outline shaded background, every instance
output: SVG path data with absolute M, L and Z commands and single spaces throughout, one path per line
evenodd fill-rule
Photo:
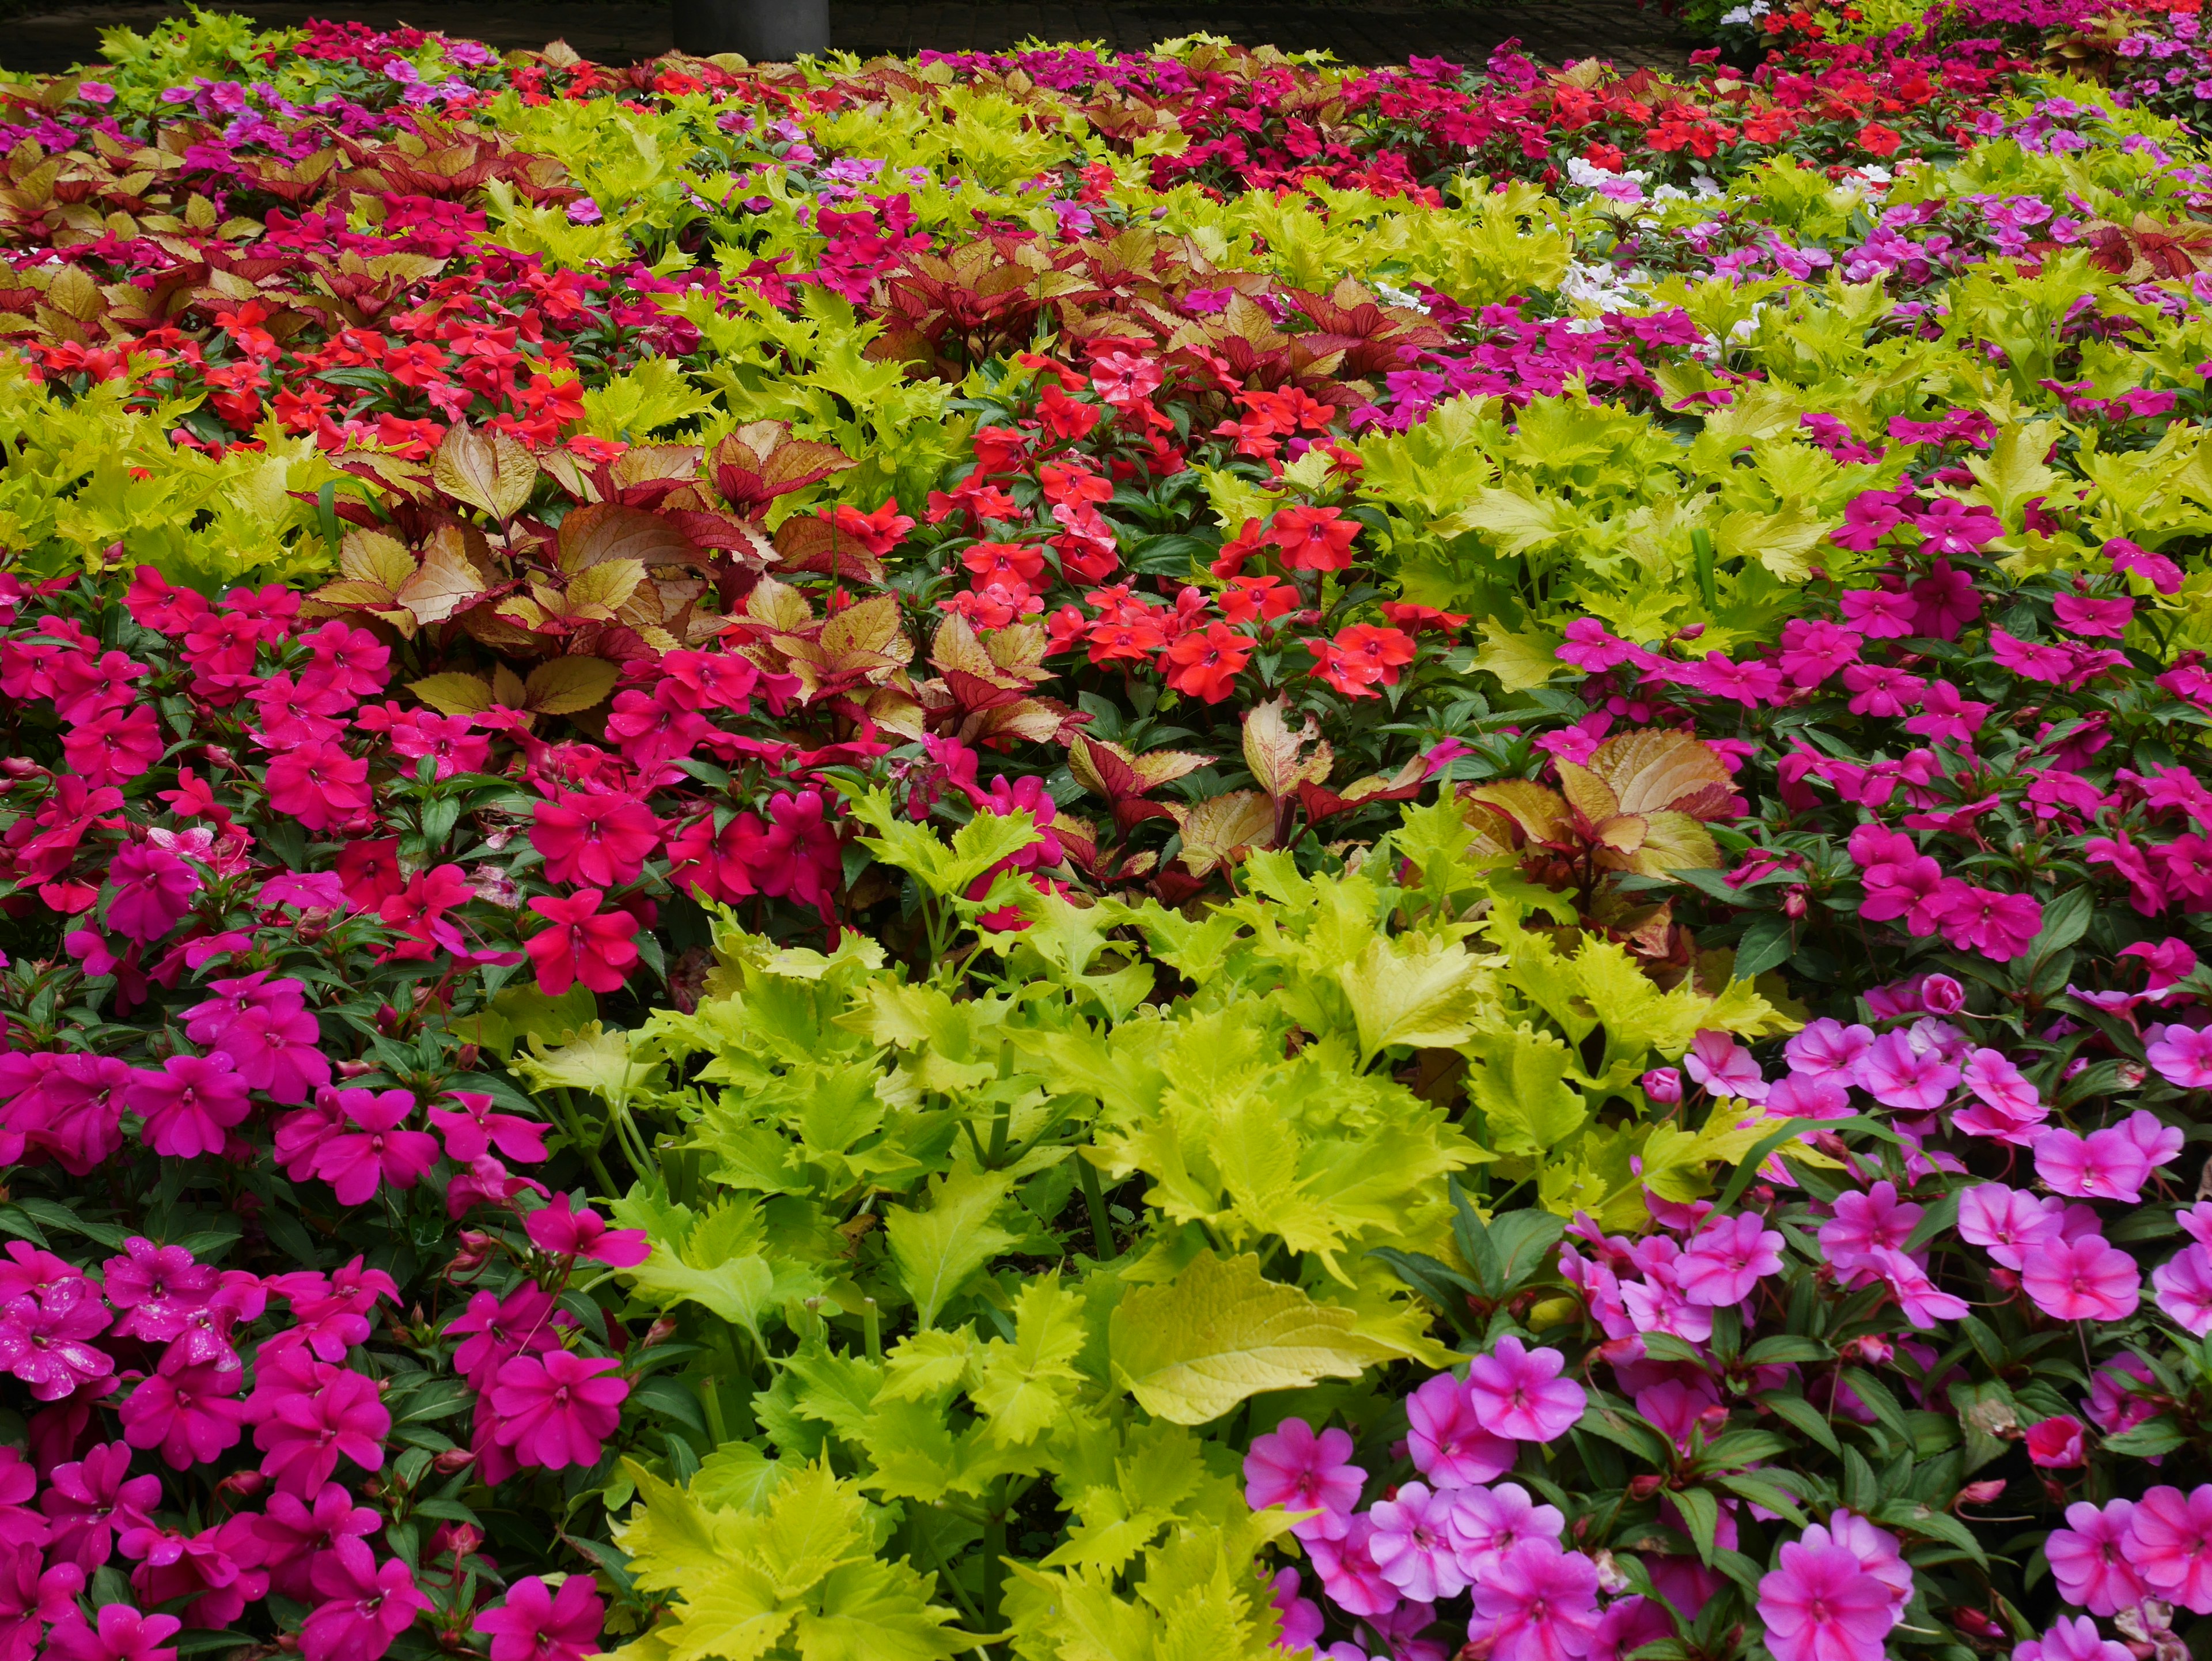
M 1125 4 L 1089 0 L 1033 4 L 1022 0 L 922 0 L 908 5 L 878 0 L 831 0 L 832 45 L 868 57 L 935 50 L 1002 50 L 1031 35 L 1052 41 L 1097 40 L 1111 48 L 1135 51 L 1179 35 L 1205 31 L 1252 46 L 1271 44 L 1287 51 L 1328 50 L 1349 64 L 1402 63 L 1412 54 L 1480 63 L 1498 43 L 1516 37 L 1535 55 L 1560 63 L 1595 55 L 1652 68 L 1682 67 L 1688 50 L 1664 18 L 1630 0 L 1545 0 L 1544 3 L 1462 9 L 1394 3 L 1348 5 L 1211 3 L 1155 0 Z M 216 0 L 212 9 L 245 13 L 267 27 L 294 27 L 312 17 L 359 21 L 382 28 L 404 23 L 483 41 L 497 48 L 538 47 L 557 37 L 589 58 L 617 64 L 655 57 L 673 46 L 665 3 L 578 3 L 576 0 L 544 0 L 540 3 L 258 3 L 256 0 Z M 182 8 L 162 4 L 45 5 L 20 0 L 0 9 L 0 69 L 51 75 L 98 57 L 100 30 L 122 23 L 143 33 Z

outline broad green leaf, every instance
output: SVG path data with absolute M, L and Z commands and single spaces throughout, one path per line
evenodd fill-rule
M 924 1212 L 897 1206 L 886 1210 L 884 1225 L 902 1283 L 915 1301 L 917 1322 L 925 1329 L 963 1284 L 995 1255 L 1014 1244 L 1017 1237 L 991 1221 L 1006 1200 L 1012 1183 L 1004 1173 L 959 1171 L 932 1185 L 930 1208 Z
M 1304 1387 L 1324 1377 L 1357 1378 L 1365 1366 L 1390 1356 L 1387 1348 L 1353 1332 L 1352 1311 L 1314 1301 L 1301 1290 L 1264 1279 L 1257 1256 L 1246 1255 L 1223 1261 L 1209 1251 L 1200 1254 L 1170 1285 L 1140 1289 L 1126 1296 L 1110 1317 L 1109 1348 L 1115 1376 L 1148 1411 L 1176 1424 L 1208 1423 L 1255 1393 Z

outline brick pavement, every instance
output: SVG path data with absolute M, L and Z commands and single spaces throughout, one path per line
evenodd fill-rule
M 1346 62 L 1381 64 L 1420 54 L 1479 63 L 1499 42 L 1516 36 L 1538 56 L 1562 62 L 1595 55 L 1656 68 L 1682 65 L 1687 51 L 1662 20 L 1632 0 L 1540 0 L 1540 3 L 1462 9 L 1379 0 L 1362 4 L 1259 4 L 1167 0 L 832 0 L 832 42 L 861 55 L 907 55 L 924 48 L 997 50 L 1030 36 L 1054 41 L 1092 40 L 1127 51 L 1190 33 L 1212 33 L 1251 46 L 1271 43 L 1286 51 L 1328 50 Z M 215 0 L 219 9 L 242 11 L 268 26 L 293 26 L 311 16 L 355 19 L 385 27 L 403 21 L 484 40 L 501 48 L 540 46 L 557 36 L 595 60 L 622 63 L 657 56 L 672 45 L 665 5 L 549 0 L 517 3 L 415 0 L 410 3 L 295 3 L 289 0 Z M 157 4 L 41 5 L 33 0 L 0 23 L 0 68 L 52 74 L 97 57 L 99 30 L 118 23 L 145 31 L 178 8 Z

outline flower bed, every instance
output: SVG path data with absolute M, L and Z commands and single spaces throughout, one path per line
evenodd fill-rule
M 2212 1635 L 2212 1224 L 2200 1106 L 2212 1084 L 2208 395 L 2212 212 L 2193 10 L 1986 6 L 1899 18 L 1745 11 L 1738 57 L 1676 81 L 1521 58 L 1364 72 L 1194 40 L 1133 57 L 1062 49 L 790 68 L 673 58 L 626 69 L 357 26 L 115 33 L 95 70 L 0 88 L 0 708 L 1 1625 L 9 1655 L 582 1658 L 1363 1658 L 2174 1660 Z

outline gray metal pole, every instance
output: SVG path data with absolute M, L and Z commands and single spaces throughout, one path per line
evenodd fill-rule
M 830 45 L 828 0 L 671 0 L 677 49 L 698 57 L 733 52 L 757 63 L 787 61 L 802 55 L 826 53 Z

